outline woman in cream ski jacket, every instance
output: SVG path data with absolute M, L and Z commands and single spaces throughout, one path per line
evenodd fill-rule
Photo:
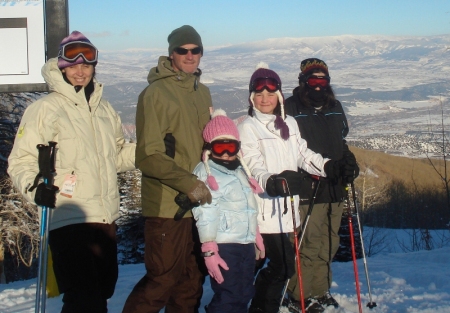
M 103 86 L 94 79 L 98 52 L 89 40 L 79 32 L 75 31 L 61 41 L 59 57 L 48 60 L 42 69 L 42 74 L 51 92 L 29 106 L 24 113 L 9 160 L 8 172 L 15 186 L 22 192 L 26 199 L 51 208 L 49 242 L 52 252 L 54 272 L 60 292 L 64 294 L 62 312 L 107 312 L 107 299 L 113 295 L 118 274 L 116 231 L 115 221 L 119 216 L 119 198 L 117 179 L 117 172 L 135 169 L 135 145 L 125 143 L 120 118 L 108 102 L 102 98 Z M 56 142 L 56 153 L 54 185 L 60 189 L 55 195 L 56 188 L 50 192 L 41 182 L 34 191 L 29 190 L 39 170 L 37 144 L 48 145 L 49 140 Z M 34 198 L 36 193 L 47 196 Z

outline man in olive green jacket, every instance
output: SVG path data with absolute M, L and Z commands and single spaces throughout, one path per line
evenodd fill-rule
M 200 160 L 203 146 L 202 131 L 209 119 L 212 106 L 211 96 L 208 88 L 199 82 L 201 71 L 198 67 L 203 53 L 201 38 L 193 27 L 185 25 L 174 30 L 168 37 L 169 47 L 169 57 L 160 56 L 157 67 L 151 68 L 148 78 L 149 85 L 139 96 L 136 118 L 137 136 L 136 165 L 142 172 L 142 210 L 145 217 L 145 263 L 147 273 L 136 285 L 125 303 L 123 313 L 156 313 L 165 307 L 165 313 L 181 313 L 196 312 L 202 292 L 202 275 L 193 252 L 195 227 L 191 212 L 187 212 L 183 219 L 175 221 L 174 216 L 178 209 L 174 199 L 179 192 L 187 194 L 191 202 L 211 203 L 211 195 L 205 184 L 191 173 Z

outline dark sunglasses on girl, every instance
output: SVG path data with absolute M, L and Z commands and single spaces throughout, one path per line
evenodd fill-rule
M 174 49 L 175 52 L 180 55 L 186 55 L 189 51 L 194 55 L 200 54 L 202 51 L 202 47 L 196 47 L 191 49 L 181 48 L 183 47 L 178 47 Z
M 211 150 L 214 155 L 221 156 L 225 154 L 226 152 L 229 156 L 233 156 L 235 155 L 239 152 L 240 146 L 240 142 L 236 140 L 228 139 L 217 139 L 219 140 L 215 140 L 210 143 L 211 147 Z
M 250 84 L 249 89 L 250 92 L 261 92 L 265 89 L 270 92 L 276 92 L 276 91 L 281 89 L 281 86 L 276 79 L 268 77 L 263 77 L 265 78 L 257 78 L 253 80 Z
M 74 62 L 78 57 L 82 57 L 86 63 L 93 63 L 97 62 L 98 56 L 98 50 L 91 44 L 86 42 L 78 41 L 73 41 L 75 42 L 70 42 L 62 46 L 59 52 L 58 58 L 59 56 L 64 60 L 70 62 Z
M 310 75 L 306 80 L 306 82 L 308 86 L 313 88 L 320 87 L 324 88 L 328 86 L 330 82 L 330 77 L 328 76 L 320 76 Z

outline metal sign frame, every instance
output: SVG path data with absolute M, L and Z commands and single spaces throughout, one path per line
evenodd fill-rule
M 69 32 L 68 0 L 44 0 L 44 15 L 45 61 L 58 55 L 59 44 L 63 38 L 67 36 Z M 48 86 L 44 83 L 13 83 L 11 84 L 0 84 L 0 92 L 10 93 L 23 92 L 43 92 L 48 91 Z

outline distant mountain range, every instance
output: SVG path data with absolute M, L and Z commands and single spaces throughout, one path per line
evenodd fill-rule
M 304 58 L 315 57 L 325 60 L 329 67 L 332 85 L 339 100 L 343 103 L 351 127 L 350 136 L 354 138 L 393 135 L 402 136 L 412 131 L 426 132 L 441 125 L 441 113 L 444 113 L 444 125 L 450 123 L 447 112 L 447 99 L 450 95 L 450 34 L 438 36 L 359 36 L 349 35 L 326 37 L 278 38 L 219 47 L 206 47 L 200 66 L 203 72 L 202 81 L 210 88 L 214 107 L 225 109 L 233 119 L 245 114 L 248 106 L 248 87 L 249 79 L 257 64 L 262 61 L 279 74 L 283 82 L 283 91 L 286 99 L 298 83 L 299 65 Z M 97 76 L 105 85 L 105 96 L 120 113 L 125 124 L 134 124 L 136 104 L 139 93 L 148 85 L 147 76 L 150 68 L 155 66 L 159 56 L 168 54 L 166 49 L 151 49 L 131 49 L 123 51 L 100 51 L 100 61 L 97 67 Z

